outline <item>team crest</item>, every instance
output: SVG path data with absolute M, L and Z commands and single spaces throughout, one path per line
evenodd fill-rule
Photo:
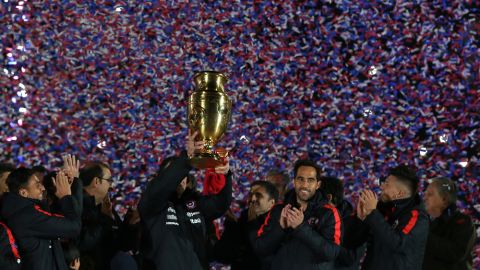
M 319 222 L 318 218 L 314 217 L 310 217 L 312 218 L 308 219 L 308 224 L 311 225 L 317 225 Z
M 189 201 L 186 203 L 186 207 L 190 210 L 195 209 L 196 207 L 196 202 L 194 201 Z

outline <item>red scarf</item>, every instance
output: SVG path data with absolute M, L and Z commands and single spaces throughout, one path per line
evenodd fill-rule
M 204 182 L 203 187 L 203 194 L 206 195 L 215 195 L 217 194 L 224 188 L 226 180 L 225 175 L 215 173 L 215 170 L 211 168 L 207 168 L 205 172 Z M 220 239 L 220 234 L 221 236 L 219 225 L 215 222 L 213 222 L 215 228 L 215 232 L 217 239 Z
M 225 175 L 215 173 L 215 169 L 209 168 L 205 170 L 205 175 L 203 187 L 203 194 L 206 195 L 215 195 L 219 193 L 223 188 L 225 186 L 225 182 L 226 180 Z

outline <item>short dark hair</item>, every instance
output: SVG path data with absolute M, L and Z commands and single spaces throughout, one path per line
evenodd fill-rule
M 438 177 L 432 179 L 430 185 L 434 185 L 440 196 L 447 199 L 449 205 L 454 204 L 456 203 L 457 199 L 457 187 L 455 183 L 450 179 L 446 177 Z
M 286 172 L 276 169 L 272 169 L 274 170 L 270 170 L 267 174 L 266 177 L 275 176 L 281 176 L 283 181 L 284 186 L 286 186 L 290 180 L 288 174 Z
M 80 171 L 79 177 L 81 180 L 84 186 L 89 186 L 95 177 L 102 178 L 104 177 L 103 170 L 105 169 L 109 169 L 109 167 L 106 163 L 95 161 L 97 162 L 91 162 L 86 164 Z
M 6 172 L 13 172 L 11 171 L 15 170 L 15 166 L 13 164 L 7 163 L 0 163 L 0 174 L 2 174 Z
M 35 165 L 37 166 L 33 166 L 31 169 L 36 172 L 42 173 L 44 174 L 48 172 L 46 168 L 44 166 L 40 165 Z
M 251 183 L 251 187 L 255 186 L 259 186 L 264 188 L 269 197 L 269 199 L 274 199 L 275 202 L 277 202 L 279 198 L 279 192 L 277 188 L 271 183 L 267 181 L 255 181 Z
M 296 178 L 298 171 L 299 168 L 303 166 L 308 167 L 312 167 L 315 169 L 316 173 L 316 177 L 317 181 L 320 181 L 321 171 L 320 167 L 314 162 L 310 160 L 302 159 L 304 160 L 299 160 L 295 163 L 294 168 L 294 178 Z
M 389 175 L 395 176 L 398 180 L 407 186 L 413 195 L 418 191 L 419 182 L 419 178 L 417 177 L 415 169 L 406 165 L 400 165 L 398 166 L 393 168 L 389 170 Z
M 27 168 L 22 167 L 14 170 L 9 174 L 6 181 L 8 186 L 9 192 L 16 194 L 18 194 L 21 188 L 26 188 L 31 177 L 34 175 L 35 171 L 32 170 Z
M 321 184 L 320 188 L 324 195 L 328 195 L 328 194 L 332 195 L 332 202 L 334 205 L 338 205 L 343 201 L 344 195 L 343 185 L 342 181 L 337 178 L 333 177 L 326 176 L 322 176 L 320 180 L 321 180 Z

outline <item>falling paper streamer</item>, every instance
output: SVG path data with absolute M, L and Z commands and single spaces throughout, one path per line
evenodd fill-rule
M 262 179 L 269 170 L 277 168 L 290 172 L 297 158 L 310 158 L 318 162 L 325 174 L 340 177 L 346 185 L 347 198 L 355 197 L 358 190 L 367 186 L 375 187 L 392 166 L 408 163 L 417 167 L 423 184 L 432 177 L 447 176 L 459 182 L 460 208 L 479 221 L 479 180 L 480 102 L 478 66 L 478 4 L 474 1 L 425 1 L 419 9 L 410 3 L 351 1 L 266 1 L 250 4 L 239 1 L 201 1 L 186 3 L 175 1 L 61 1 L 4 1 L 0 3 L 0 40 L 3 50 L 0 56 L 0 87 L 4 100 L 0 113 L 0 144 L 1 160 L 27 165 L 45 164 L 50 170 L 59 165 L 58 157 L 65 153 L 75 154 L 82 160 L 100 160 L 108 163 L 112 169 L 118 195 L 123 205 L 132 205 L 137 201 L 149 177 L 154 174 L 163 158 L 180 152 L 185 147 L 186 127 L 186 99 L 193 88 L 192 77 L 200 70 L 216 70 L 228 74 L 227 92 L 233 99 L 232 121 L 220 144 L 231 151 L 231 167 L 235 174 L 235 198 L 241 200 L 247 194 L 250 181 Z M 476 259 L 476 268 L 480 267 L 480 260 Z

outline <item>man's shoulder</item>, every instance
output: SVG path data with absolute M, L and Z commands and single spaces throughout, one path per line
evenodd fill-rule
M 326 202 L 319 202 L 321 203 L 316 203 L 312 208 L 309 215 L 321 217 L 322 216 L 328 216 L 328 217 L 336 215 L 340 215 L 338 208 L 333 205 Z
M 471 227 L 473 226 L 473 222 L 472 218 L 468 215 L 461 212 L 457 210 L 453 216 L 452 219 L 452 221 L 455 225 L 460 226 Z

